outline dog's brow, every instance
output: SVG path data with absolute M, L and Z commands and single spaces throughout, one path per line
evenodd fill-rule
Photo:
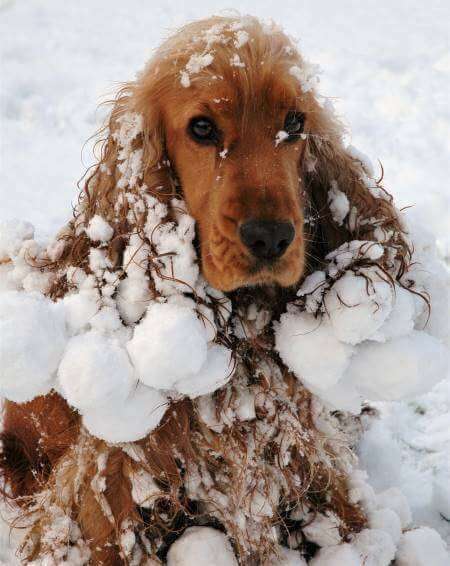
M 221 114 L 228 115 L 233 115 L 234 113 L 232 108 L 227 104 L 226 105 L 221 102 L 215 104 L 212 106 L 207 103 L 202 103 L 200 106 L 201 110 L 206 114 L 212 115 L 217 114 L 218 110 Z M 221 101 L 224 99 L 220 99 Z M 228 102 L 228 100 L 225 101 Z

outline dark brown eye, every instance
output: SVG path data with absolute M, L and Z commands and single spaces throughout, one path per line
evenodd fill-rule
M 214 122 L 210 119 L 206 117 L 196 117 L 191 119 L 188 126 L 188 132 L 191 137 L 198 143 L 207 144 L 216 144 L 219 137 L 219 133 L 217 128 Z
M 285 141 L 295 141 L 300 134 L 303 133 L 305 122 L 305 114 L 300 112 L 290 111 L 286 116 L 283 130 L 290 136 Z

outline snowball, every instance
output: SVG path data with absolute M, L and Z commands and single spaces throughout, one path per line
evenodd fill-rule
M 416 396 L 429 390 L 435 383 L 444 378 L 448 369 L 448 361 L 446 349 L 438 340 L 421 331 L 414 331 L 409 335 L 400 337 L 384 343 L 367 342 L 360 345 L 349 367 L 348 374 L 361 392 L 372 400 L 396 400 Z
M 302 530 L 307 539 L 322 547 L 338 545 L 341 541 L 341 537 L 339 533 L 340 520 L 332 513 L 328 513 L 328 515 L 318 514 L 313 521 L 305 526 Z
M 298 551 L 293 550 L 283 547 L 278 550 L 278 556 L 269 563 L 268 566 L 307 566 L 306 560 L 302 557 Z
M 348 271 L 337 281 L 325 296 L 325 307 L 328 314 L 336 336 L 339 340 L 355 345 L 373 336 L 390 314 L 392 306 L 393 293 L 391 285 L 384 281 L 371 279 L 369 282 L 366 277 Z M 376 273 L 373 277 L 377 277 Z
M 0 222 L 0 261 L 6 261 L 16 256 L 19 252 L 23 242 L 26 240 L 32 239 L 34 235 L 34 226 L 28 222 L 15 219 L 13 220 Z
M 414 329 L 415 305 L 415 300 L 413 294 L 400 286 L 396 286 L 392 309 L 389 315 L 376 334 L 371 337 L 372 340 L 385 341 L 392 338 L 396 338 L 410 333 Z
M 2 371 L 0 381 L 0 395 L 18 403 L 28 401 L 39 395 L 48 393 L 52 387 L 54 375 L 63 353 L 66 342 L 66 337 L 64 317 L 62 309 L 40 294 L 26 294 L 13 291 L 0 294 L 0 366 Z
M 402 537 L 396 557 L 396 565 L 401 566 L 447 566 L 450 562 L 450 557 L 444 542 L 436 531 L 427 527 L 417 529 L 406 532 Z
M 348 366 L 353 349 L 350 345 L 339 342 L 335 336 L 332 328 L 326 318 L 316 319 L 311 314 L 290 312 L 282 315 L 279 323 L 276 327 L 275 342 L 275 347 L 288 367 L 303 381 L 308 385 L 322 390 L 334 385 L 339 381 Z
M 400 489 L 393 487 L 380 493 L 375 497 L 378 505 L 383 508 L 388 508 L 394 511 L 400 519 L 402 529 L 404 529 L 409 527 L 412 521 L 411 513 L 407 499 Z
M 157 390 L 138 384 L 136 388 L 124 402 L 116 405 L 104 405 L 87 410 L 83 414 L 83 424 L 92 435 L 111 443 L 136 441 L 144 437 L 152 430 L 157 427 L 167 408 L 167 397 Z
M 92 331 L 72 338 L 69 342 L 58 370 L 58 375 L 60 390 L 69 403 L 82 412 L 88 409 L 94 409 L 99 406 L 123 403 L 130 394 L 135 383 L 133 372 L 126 350 L 111 338 L 107 338 L 96 332 Z
M 369 523 L 371 529 L 378 529 L 387 533 L 392 539 L 395 544 L 398 544 L 402 531 L 400 520 L 397 514 L 392 509 L 386 508 L 370 512 L 368 517 Z
M 334 221 L 338 226 L 342 226 L 344 220 L 349 213 L 350 209 L 349 201 L 347 195 L 339 189 L 336 181 L 332 181 L 331 188 L 328 192 L 328 202 L 331 214 Z
M 90 240 L 96 242 L 107 242 L 113 237 L 114 231 L 110 224 L 104 220 L 101 216 L 97 214 L 92 217 L 86 229 L 86 233 Z
M 310 566 L 363 566 L 358 552 L 351 544 L 346 543 L 339 545 L 320 549 L 310 562 Z
M 199 372 L 194 375 L 190 375 L 185 378 L 178 381 L 174 384 L 174 389 L 180 393 L 188 396 L 192 398 L 211 393 L 223 386 L 230 379 L 232 374 L 231 351 L 223 346 L 214 344 L 209 347 L 206 360 Z
M 238 564 L 230 543 L 226 535 L 215 529 L 208 527 L 190 527 L 172 544 L 167 555 L 167 566 L 190 566 L 194 564 L 197 566 L 211 566 L 212 562 L 216 566 L 237 566 Z
M 135 328 L 134 335 L 128 344 L 127 348 L 140 380 L 147 385 L 161 389 L 172 389 L 176 382 L 190 375 L 197 374 L 207 359 L 207 345 L 205 329 L 192 309 L 168 303 L 154 303 L 148 307 L 145 317 Z
M 68 294 L 60 301 L 66 313 L 66 321 L 68 332 L 72 334 L 75 334 L 87 327 L 91 320 L 97 313 L 99 311 L 100 303 L 100 298 L 96 290 L 86 288 L 76 293 Z
M 352 543 L 358 551 L 362 559 L 363 566 L 389 566 L 395 555 L 395 546 L 391 537 L 385 531 L 374 529 L 365 529 L 355 536 Z

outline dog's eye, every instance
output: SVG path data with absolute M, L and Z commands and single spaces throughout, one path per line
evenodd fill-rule
M 190 120 L 188 127 L 188 131 L 190 135 L 196 142 L 206 144 L 215 144 L 218 140 L 218 130 L 216 126 L 212 120 L 206 117 L 197 117 Z
M 298 138 L 295 137 L 299 135 L 303 132 L 305 122 L 305 114 L 300 112 L 290 111 L 286 116 L 284 126 L 284 130 L 289 136 L 286 141 L 293 141 Z

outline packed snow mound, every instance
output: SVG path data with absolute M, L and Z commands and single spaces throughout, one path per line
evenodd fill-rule
M 307 277 L 298 292 L 299 302 L 291 304 L 275 326 L 275 345 L 284 362 L 307 387 L 333 408 L 359 413 L 363 401 L 394 400 L 409 399 L 430 390 L 435 384 L 446 377 L 448 370 L 448 351 L 441 340 L 423 330 L 423 312 L 426 308 L 426 300 L 406 289 L 406 282 L 391 282 L 376 263 L 384 252 L 379 243 L 352 240 L 327 256 L 328 265 L 325 271 L 316 272 Z M 361 259 L 374 261 L 373 265 L 361 264 Z M 415 289 L 426 292 L 426 285 L 418 285 Z

